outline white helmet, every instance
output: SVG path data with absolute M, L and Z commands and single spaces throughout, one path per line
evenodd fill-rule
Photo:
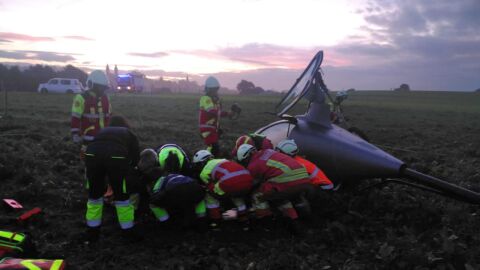
M 215 77 L 211 76 L 210 76 L 206 79 L 205 84 L 205 89 L 206 91 L 211 89 L 214 90 L 216 89 L 217 91 L 220 87 L 220 85 L 218 81 Z
M 107 77 L 103 71 L 101 70 L 95 70 L 91 72 L 88 77 L 86 83 L 88 89 L 92 89 L 94 84 L 100 85 L 102 86 L 109 87 L 109 82 Z
M 193 163 L 200 163 L 206 161 L 211 158 L 213 158 L 213 154 L 210 151 L 206 150 L 199 150 L 193 157 Z
M 279 142 L 276 147 L 276 150 L 281 152 L 290 156 L 294 156 L 299 152 L 298 147 L 294 140 L 292 139 L 286 139 Z
M 249 144 L 243 144 L 238 148 L 237 153 L 237 159 L 240 163 L 249 157 L 250 157 L 251 153 L 257 149 L 253 146 Z

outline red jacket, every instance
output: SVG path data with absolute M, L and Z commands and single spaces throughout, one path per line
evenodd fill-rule
M 216 98 L 213 98 L 207 95 L 200 97 L 199 120 L 199 128 L 201 133 L 208 132 L 216 132 L 217 128 L 218 118 L 228 116 L 228 112 L 221 111 L 221 107 L 219 103 Z
M 83 138 L 83 140 L 89 142 L 93 140 L 95 136 L 101 128 L 108 126 L 111 113 L 111 106 L 107 95 L 103 95 L 98 98 L 93 91 L 88 91 L 82 94 L 77 94 L 74 99 L 72 107 L 71 122 L 71 131 L 72 135 L 77 134 Z
M 238 193 L 243 191 L 247 191 L 252 188 L 253 179 L 249 171 L 239 164 L 235 162 L 224 159 L 211 159 L 205 166 L 200 174 L 200 179 L 207 185 L 209 190 L 219 195 L 223 195 L 226 193 Z
M 310 182 L 308 174 L 305 167 L 292 158 L 286 155 L 270 149 L 262 150 L 254 153 L 247 168 L 255 179 L 281 184 L 293 182 L 295 181 Z

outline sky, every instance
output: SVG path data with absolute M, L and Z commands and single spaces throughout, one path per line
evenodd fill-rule
M 232 88 L 242 79 L 249 80 L 264 88 L 282 91 L 288 89 L 318 50 L 325 51 L 323 66 L 326 84 L 333 90 L 350 89 L 384 90 L 397 87 L 407 82 L 413 90 L 431 90 L 470 91 L 480 88 L 480 0 L 360 0 L 356 1 L 338 0 L 157 0 L 122 1 L 118 0 L 0 0 L 0 63 L 21 64 L 45 64 L 59 66 L 70 64 L 87 70 L 117 66 L 121 70 L 139 70 L 153 78 L 160 76 L 190 77 L 202 84 L 207 75 L 216 75 L 222 85 Z

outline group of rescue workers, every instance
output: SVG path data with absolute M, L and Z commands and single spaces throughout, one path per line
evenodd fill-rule
M 75 96 L 72 108 L 71 127 L 73 141 L 82 144 L 81 155 L 85 163 L 88 194 L 86 217 L 88 239 L 92 241 L 98 239 L 102 222 L 103 205 L 112 198 L 122 231 L 127 237 L 136 235 L 133 230 L 136 218 L 146 209 L 150 209 L 160 224 L 168 224 L 172 217 L 178 218 L 182 227 L 196 226 L 205 228 L 218 226 L 225 219 L 236 219 L 242 224 L 248 224 L 249 220 L 259 220 L 273 215 L 276 208 L 285 217 L 294 234 L 299 215 L 295 206 L 308 204 L 305 198 L 306 194 L 311 194 L 313 190 L 327 190 L 333 188 L 333 184 L 317 166 L 298 155 L 298 148 L 293 140 L 283 140 L 274 147 L 269 139 L 259 134 L 250 134 L 239 137 L 231 153 L 230 159 L 220 158 L 219 138 L 221 131 L 218 124 L 220 117 L 231 117 L 239 112 L 222 110 L 218 95 L 220 84 L 216 78 L 210 76 L 205 83 L 205 95 L 200 98 L 199 130 L 208 150 L 197 151 L 191 158 L 179 144 L 163 144 L 155 149 L 147 148 L 140 152 L 138 139 L 131 130 L 126 120 L 120 116 L 111 116 L 111 105 L 105 92 L 109 87 L 108 79 L 102 71 L 92 71 L 87 80 L 87 91 Z

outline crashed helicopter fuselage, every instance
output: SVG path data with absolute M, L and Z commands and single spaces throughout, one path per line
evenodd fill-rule
M 327 98 L 333 102 L 329 94 L 329 90 L 324 83 L 320 69 L 323 58 L 323 51 L 319 51 L 315 56 L 301 75 L 276 107 L 276 115 L 283 119 L 256 130 L 256 132 L 267 136 L 275 146 L 280 141 L 287 138 L 294 139 L 300 150 L 300 154 L 305 156 L 320 167 L 334 182 L 337 187 L 346 182 L 352 183 L 363 179 L 380 178 L 384 179 L 393 178 L 407 179 L 421 184 L 422 186 L 413 183 L 401 181 L 396 182 L 423 188 L 444 195 L 472 203 L 480 204 L 480 194 L 431 176 L 426 175 L 409 168 L 407 164 L 366 141 L 331 122 L 330 113 L 330 107 L 326 102 Z M 302 98 L 306 98 L 310 103 L 307 111 L 304 115 L 292 116 L 284 114 L 293 107 Z

